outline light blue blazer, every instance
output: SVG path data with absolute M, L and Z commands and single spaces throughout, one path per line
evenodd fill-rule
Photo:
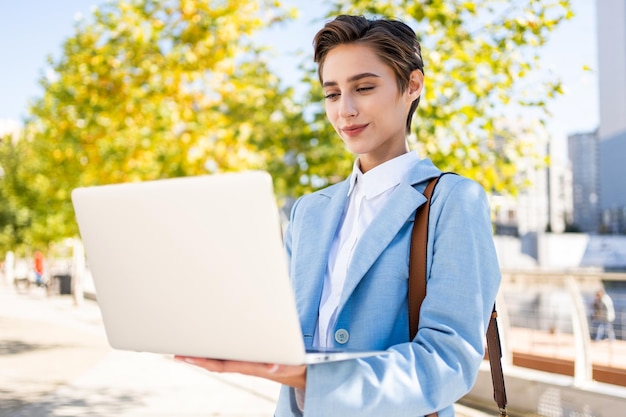
M 388 355 L 308 366 L 304 417 L 382 417 L 423 416 L 438 410 L 440 417 L 454 416 L 453 403 L 469 391 L 474 383 L 484 352 L 485 333 L 500 281 L 500 273 L 493 242 L 489 208 L 485 192 L 477 183 L 457 175 L 444 175 L 438 184 L 431 202 L 427 256 L 427 295 L 422 305 L 418 332 L 414 340 L 409 341 L 407 291 L 410 238 L 416 209 L 426 201 L 422 193 L 428 180 L 441 172 L 428 159 L 418 162 L 405 179 L 393 192 L 387 204 L 366 230 L 359 242 L 349 269 L 339 305 L 335 334 L 335 347 L 389 350 Z M 306 347 L 312 346 L 329 251 L 346 204 L 349 181 L 345 181 L 300 198 L 294 205 L 284 243 L 290 259 L 290 269 Z M 292 388 L 283 386 L 275 412 L 276 417 L 300 416 Z

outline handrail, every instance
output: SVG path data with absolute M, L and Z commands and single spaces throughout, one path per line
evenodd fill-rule
M 574 378 L 574 386 L 580 386 L 584 385 L 588 382 L 593 380 L 592 361 L 590 351 L 590 332 L 580 288 L 572 275 L 567 275 L 565 282 L 570 296 L 573 302 L 573 307 L 571 313 L 575 345 Z
M 546 343 L 554 343 L 554 362 L 573 361 L 572 373 L 574 386 L 582 387 L 593 381 L 599 367 L 611 369 L 611 363 L 605 364 L 606 354 L 603 352 L 598 353 L 598 348 L 614 349 L 614 342 L 595 343 L 592 345 L 589 320 L 590 299 L 597 290 L 603 287 L 603 282 L 620 281 L 626 282 L 626 274 L 585 269 L 560 271 L 546 270 L 502 270 L 503 280 L 497 302 L 499 313 L 499 324 L 502 335 L 502 344 L 503 362 L 505 366 L 514 364 L 516 351 L 527 360 L 529 351 L 522 352 L 518 339 L 511 340 L 515 335 L 526 334 L 533 340 L 525 340 L 527 346 L 534 350 L 534 338 L 539 339 L 536 352 L 530 352 L 532 356 L 550 358 L 550 352 L 546 353 Z M 625 361 L 616 368 L 621 373 L 626 366 Z M 621 323 L 626 322 L 626 312 L 622 312 Z M 619 348 L 623 350 L 626 342 L 618 341 Z M 524 310 L 519 306 L 524 303 L 528 309 Z M 556 308 L 560 311 L 548 310 Z

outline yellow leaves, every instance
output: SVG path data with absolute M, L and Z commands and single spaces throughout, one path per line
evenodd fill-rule
M 90 58 L 89 63 L 91 67 L 97 67 L 103 64 L 103 57 L 100 55 L 95 55 Z
M 188 49 L 184 52 L 184 58 L 187 62 L 189 64 L 193 64 L 197 63 L 198 59 L 198 58 L 194 52 L 192 50 Z
M 152 27 L 157 31 L 158 31 L 162 29 L 165 27 L 165 22 L 159 18 L 155 18 L 157 17 L 153 18 L 152 18 L 150 22 Z
M 34 107 L 27 129 L 29 160 L 20 167 L 25 183 L 34 186 L 31 198 L 39 226 L 47 224 L 49 207 L 55 204 L 55 224 L 73 225 L 73 214 L 61 196 L 77 185 L 157 178 L 261 167 L 269 169 L 277 179 L 277 192 L 296 195 L 316 185 L 334 182 L 350 171 L 352 156 L 346 153 L 320 110 L 317 83 L 310 96 L 297 102 L 265 64 L 266 58 L 253 44 L 255 32 L 294 13 L 277 8 L 278 0 L 127 0 L 102 7 L 90 24 L 84 23 L 64 47 L 64 56 L 52 65 L 57 75 L 44 83 L 46 92 Z M 517 99 L 512 94 L 515 80 L 531 73 L 535 65 L 515 51 L 543 41 L 536 33 L 548 19 L 541 16 L 541 1 L 535 17 L 526 13 L 510 16 L 503 13 L 501 22 L 487 19 L 492 0 L 434 0 L 429 2 L 342 0 L 342 12 L 393 15 L 418 26 L 426 64 L 426 86 L 417 115 L 415 134 L 424 154 L 442 166 L 480 177 L 486 187 L 503 189 L 506 182 L 500 178 L 514 176 L 514 158 L 520 147 L 509 137 L 500 148 L 494 145 L 493 110 Z M 529 0 L 520 1 L 516 10 L 531 10 Z M 303 107 L 313 122 L 304 123 Z M 67 229 L 53 228 L 49 233 L 65 233 Z M 471 20 L 479 13 L 481 20 Z
M 434 50 L 433 51 L 429 51 L 428 56 L 428 64 L 437 67 L 441 65 L 442 65 L 442 56 L 438 51 Z
M 81 63 L 80 65 L 79 63 L 78 70 L 79 74 L 85 74 L 87 73 L 89 68 L 87 64 L 85 63 Z
M 196 12 L 196 1 L 194 0 L 181 0 L 180 4 L 180 8 L 181 12 L 184 17 L 189 17 L 190 15 L 194 15 Z
M 55 149 L 52 153 L 52 155 L 54 159 L 57 163 L 61 162 L 63 157 L 63 152 L 59 149 Z
M 183 144 L 188 144 L 191 142 L 192 138 L 191 134 L 189 132 L 185 132 L 181 135 L 180 139 Z
M 477 9 L 476 6 L 475 2 L 471 1 L 466 1 L 462 3 L 461 7 L 467 11 L 472 14 L 476 14 Z
M 418 22 L 418 36 L 422 41 L 425 62 L 426 86 L 416 118 L 416 134 L 428 156 L 443 166 L 451 166 L 464 172 L 480 177 L 486 187 L 501 190 L 514 187 L 515 159 L 521 155 L 522 147 L 515 144 L 513 137 L 504 149 L 485 146 L 494 129 L 487 121 L 499 116 L 502 108 L 524 100 L 540 108 L 546 108 L 545 96 L 551 97 L 563 93 L 558 84 L 546 85 L 546 90 L 534 89 L 544 95 L 538 98 L 525 98 L 520 94 L 519 81 L 531 75 L 539 63 L 535 59 L 537 48 L 544 44 L 548 33 L 556 27 L 561 20 L 570 14 L 570 2 L 557 2 L 550 0 L 523 0 L 511 5 L 496 0 L 458 1 L 430 1 L 427 6 L 410 1 L 397 3 L 391 14 L 409 22 Z M 390 1 L 378 7 L 364 0 L 351 1 L 350 12 L 375 14 L 389 7 Z M 494 166 L 489 173 L 480 169 L 486 164 Z M 476 20 L 474 14 L 481 15 Z
M 189 120 L 193 119 L 194 115 L 194 113 L 192 109 L 188 107 L 186 107 L 182 109 L 182 119 L 185 120 Z

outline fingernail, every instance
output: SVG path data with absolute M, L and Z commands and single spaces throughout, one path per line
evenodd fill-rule
M 268 370 L 269 373 L 273 374 L 277 372 L 279 368 L 279 365 L 277 364 L 273 364 Z

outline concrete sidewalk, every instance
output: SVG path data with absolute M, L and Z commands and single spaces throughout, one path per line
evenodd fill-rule
M 278 394 L 278 384 L 256 378 L 237 375 L 212 374 L 191 366 L 173 361 L 169 356 L 113 350 L 108 346 L 97 304 L 89 299 L 77 307 L 70 296 L 46 296 L 41 288 L 32 288 L 27 292 L 21 293 L 0 284 L 0 417 L 61 417 L 78 416 L 109 417 L 178 416 L 183 417 L 208 416 L 256 417 L 273 415 L 275 401 Z M 456 412 L 459 417 L 475 417 L 483 414 L 459 405 Z
M 31 288 L 28 292 L 20 293 L 0 285 L 0 392 L 0 417 L 100 416 L 138 417 L 143 416 L 210 416 L 214 415 L 247 417 L 272 416 L 279 385 L 264 380 L 237 375 L 217 375 L 177 362 L 166 356 L 113 350 L 108 346 L 97 303 L 87 300 L 79 307 L 75 307 L 70 296 L 46 296 L 41 288 Z

